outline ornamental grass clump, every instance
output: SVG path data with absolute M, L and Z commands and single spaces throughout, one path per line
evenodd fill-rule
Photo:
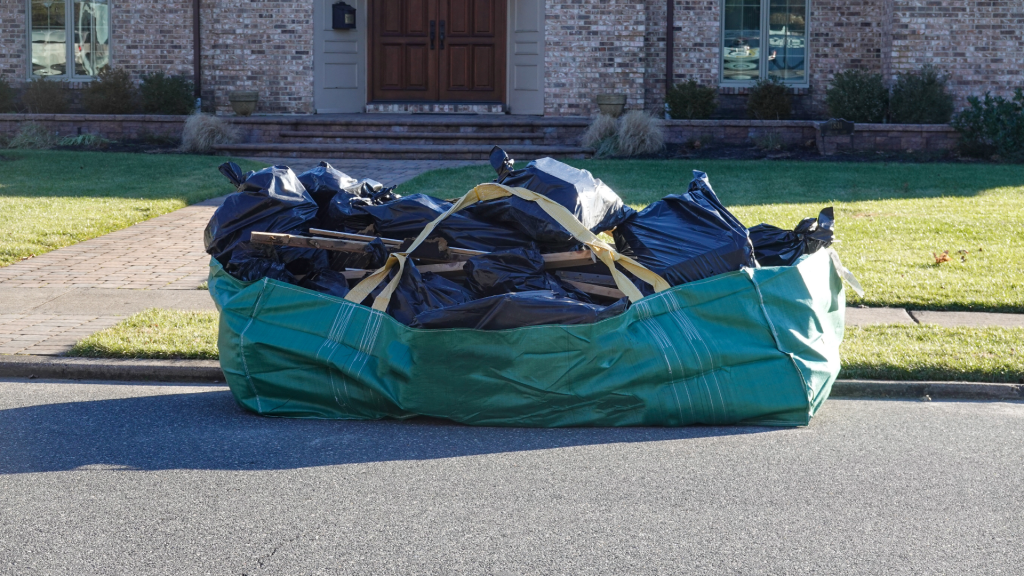
M 40 124 L 33 122 L 28 122 L 23 124 L 8 145 L 8 148 L 17 149 L 24 149 L 43 150 L 51 148 L 56 145 L 57 141 L 56 136 Z
M 709 119 L 718 107 L 717 92 L 716 88 L 709 86 L 702 86 L 696 80 L 692 79 L 686 82 L 677 84 L 670 89 L 666 95 L 666 100 L 669 116 L 674 119 Z
M 189 116 L 184 125 L 181 148 L 182 152 L 198 154 L 205 154 L 210 153 L 215 145 L 237 142 L 239 137 L 237 129 L 229 123 L 217 116 L 197 112 Z
M 618 155 L 627 157 L 654 154 L 661 151 L 665 146 L 663 129 L 658 119 L 643 111 L 634 110 L 627 113 L 620 119 L 617 140 Z
M 616 137 L 618 130 L 617 120 L 611 116 L 604 114 L 600 114 L 594 118 L 583 135 L 581 141 L 582 145 L 587 148 L 599 149 L 605 141 Z
M 826 104 L 831 118 L 840 118 L 855 122 L 874 123 L 883 123 L 888 111 L 889 101 L 889 92 L 884 84 L 882 75 L 859 70 L 849 70 L 836 74 L 826 92 Z

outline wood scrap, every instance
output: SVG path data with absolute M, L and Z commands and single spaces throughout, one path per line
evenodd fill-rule
M 251 243 L 310 248 L 349 252 L 363 252 L 367 242 L 337 238 L 311 237 L 276 233 L 252 232 L 250 239 Z M 585 266 L 595 263 L 595 258 L 589 249 L 557 253 L 542 254 L 546 269 L 558 269 Z M 460 270 L 464 261 L 449 263 L 460 265 L 452 269 Z M 475 251 L 468 251 L 480 255 L 487 253 Z M 448 248 L 453 251 L 464 249 Z
M 602 286 L 576 281 L 566 280 L 567 283 L 575 287 L 579 290 L 587 294 L 612 298 L 617 300 L 625 297 L 625 294 L 617 288 Z

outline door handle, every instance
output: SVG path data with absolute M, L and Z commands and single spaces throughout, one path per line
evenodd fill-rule
M 439 37 L 440 49 L 444 50 L 444 44 L 446 36 L 445 31 L 445 20 L 441 20 L 440 25 L 440 32 Z
M 433 50 L 435 49 L 435 37 L 436 21 L 432 20 L 429 23 L 429 33 L 430 49 Z M 443 29 L 443 23 L 442 25 L 442 31 Z M 443 35 L 442 37 L 442 43 L 443 41 Z

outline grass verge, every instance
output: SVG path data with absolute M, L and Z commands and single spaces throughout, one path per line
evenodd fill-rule
M 998 382 L 1020 382 L 1024 377 L 1024 328 L 945 328 L 934 326 L 881 325 L 866 327 L 848 327 L 842 349 L 843 367 L 839 378 L 854 378 L 915 381 L 935 380 Z M 80 341 L 68 354 L 73 356 L 120 358 L 189 359 L 218 359 L 217 334 L 218 316 L 216 312 L 192 312 L 152 309 L 135 315 L 110 328 Z
M 230 184 L 217 173 L 217 166 L 228 159 L 223 157 L 164 154 L 160 155 L 92 152 L 5 150 L 0 152 L 0 246 L 0 267 L 23 259 L 105 234 L 206 199 L 232 192 Z M 251 161 L 235 160 L 245 169 L 257 169 L 261 167 Z
M 1024 171 L 1015 165 L 841 163 L 777 161 L 675 160 L 572 160 L 568 163 L 589 170 L 608 184 L 629 204 L 638 209 L 668 194 L 684 193 L 693 168 L 705 171 L 724 204 L 748 227 L 763 222 L 786 228 L 794 227 L 803 217 L 814 216 L 825 206 L 834 205 L 837 217 L 837 250 L 868 291 L 863 298 L 848 295 L 850 305 L 907 307 L 919 310 L 964 310 L 1024 313 L 1024 180 Z M 457 197 L 478 183 L 494 179 L 494 172 L 488 165 L 430 171 L 400 186 L 402 194 L 425 193 L 444 198 Z M 947 251 L 951 260 L 937 264 L 934 255 Z
M 843 365 L 839 378 L 855 379 L 896 380 L 918 381 L 925 380 L 1024 383 L 1024 328 L 949 328 L 930 325 L 913 326 L 903 325 L 879 325 L 862 327 L 847 327 L 845 338 L 841 348 Z
M 128 318 L 112 327 L 94 334 L 80 341 L 68 352 L 69 356 L 113 358 L 185 359 L 218 359 L 217 339 L 218 312 L 185 311 L 156 309 L 149 309 Z

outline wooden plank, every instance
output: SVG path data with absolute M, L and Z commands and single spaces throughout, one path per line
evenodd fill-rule
M 309 229 L 310 234 L 367 242 L 369 242 L 378 237 L 312 228 Z M 449 246 L 448 250 L 453 254 L 469 256 L 474 256 L 486 254 L 487 252 L 475 250 L 458 248 Z M 381 241 L 388 246 L 400 246 L 405 242 L 401 240 L 380 237 Z
M 592 295 L 602 296 L 610 298 L 619 299 L 625 297 L 625 294 L 618 289 L 581 282 L 576 281 L 566 280 L 567 283 L 575 287 L 585 293 Z
M 365 242 L 369 243 L 378 237 L 365 235 L 341 232 L 314 228 L 309 228 L 309 234 L 316 235 Z M 380 239 L 385 245 L 392 246 L 401 246 L 402 241 L 394 239 L 380 237 Z
M 308 248 L 313 248 L 338 251 L 362 253 L 367 243 L 362 242 L 339 239 L 299 236 L 295 235 L 260 232 L 252 232 L 250 239 L 251 243 Z
M 557 253 L 543 254 L 546 269 L 553 269 L 568 268 L 593 264 L 595 260 L 590 249 L 576 251 Z
M 587 283 L 602 286 L 615 287 L 617 286 L 613 278 L 609 275 L 605 274 L 606 275 L 587 273 L 582 273 L 574 271 L 560 270 L 555 273 L 561 278 L 568 281 L 574 281 Z

